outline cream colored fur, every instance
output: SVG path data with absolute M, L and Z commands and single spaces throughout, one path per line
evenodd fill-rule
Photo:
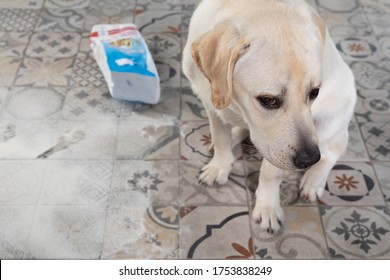
M 300 186 L 302 196 L 313 202 L 322 195 L 328 175 L 335 163 L 346 150 L 348 139 L 348 125 L 353 112 L 356 96 L 352 72 L 339 55 L 320 17 L 306 2 L 298 0 L 203 0 L 195 11 L 191 20 L 188 37 L 183 56 L 183 71 L 191 83 L 193 91 L 202 100 L 209 118 L 214 151 L 213 159 L 201 170 L 200 181 L 210 185 L 226 183 L 234 160 L 232 149 L 233 142 L 246 136 L 243 128 L 248 130 L 252 141 L 264 157 L 260 172 L 259 183 L 256 193 L 256 203 L 252 214 L 254 221 L 259 223 L 261 227 L 272 232 L 279 230 L 283 217 L 283 211 L 280 205 L 279 191 L 283 170 L 297 169 L 301 166 L 307 167 Z M 263 104 L 264 98 L 278 99 L 280 107 L 271 109 Z M 320 87 L 317 99 L 311 98 L 313 90 Z M 232 140 L 232 128 L 236 138 Z

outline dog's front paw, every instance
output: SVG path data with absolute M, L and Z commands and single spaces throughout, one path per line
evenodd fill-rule
M 310 170 L 308 170 L 304 175 L 301 180 L 300 187 L 299 192 L 300 190 L 300 196 L 304 199 L 309 201 L 314 202 L 319 198 L 321 197 L 324 191 L 326 182 L 326 176 L 325 179 L 321 179 L 321 175 L 320 177 L 319 174 L 315 174 L 314 172 L 310 172 Z
M 229 174 L 232 168 L 232 164 L 217 160 L 213 158 L 208 164 L 201 169 L 199 179 L 199 183 L 202 184 L 206 184 L 210 186 L 221 185 L 223 185 L 227 183 Z
M 257 202 L 252 212 L 252 218 L 253 222 L 260 225 L 261 228 L 267 230 L 271 234 L 278 232 L 280 229 L 284 220 L 284 213 L 282 207 L 279 205 L 263 205 Z

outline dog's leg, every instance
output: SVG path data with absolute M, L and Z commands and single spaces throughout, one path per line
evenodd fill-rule
M 282 180 L 283 171 L 280 169 L 274 166 L 265 159 L 264 158 L 260 169 L 259 182 L 258 187 L 256 191 L 256 201 L 255 206 L 252 213 L 252 217 L 254 222 L 260 224 L 260 228 L 267 229 L 271 233 L 278 231 L 284 219 L 284 214 L 280 204 L 280 198 L 279 193 L 280 187 Z
M 210 124 L 210 128 L 211 136 L 214 146 L 214 154 L 212 159 L 207 165 L 202 168 L 201 173 L 199 177 L 199 182 L 207 184 L 212 186 L 217 184 L 222 185 L 227 183 L 229 174 L 232 168 L 232 165 L 234 161 L 234 158 L 232 150 L 231 126 L 222 122 L 214 112 L 210 112 L 206 110 L 208 114 Z
M 233 127 L 231 131 L 232 139 L 232 148 L 239 144 L 249 136 L 249 130 L 241 127 L 236 126 L 234 127 Z M 208 149 L 210 150 L 208 151 L 213 151 L 214 149 L 214 142 L 212 141 Z
M 348 141 L 348 131 L 346 130 L 340 134 L 324 145 L 320 148 L 321 152 L 321 160 L 306 171 L 301 180 L 300 187 L 300 191 L 301 195 L 304 199 L 309 200 L 313 202 L 322 196 L 325 188 L 326 182 L 330 172 L 337 161 L 345 151 L 347 147 Z

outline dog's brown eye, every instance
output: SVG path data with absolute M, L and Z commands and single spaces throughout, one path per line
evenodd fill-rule
M 309 94 L 309 98 L 311 101 L 316 99 L 319 93 L 320 88 L 318 87 L 313 89 L 312 89 Z
M 278 109 L 281 105 L 281 101 L 278 99 L 273 97 L 259 96 L 261 97 L 257 97 L 257 99 L 262 106 L 268 109 Z

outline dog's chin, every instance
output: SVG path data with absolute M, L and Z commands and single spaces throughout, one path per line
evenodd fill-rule
M 292 160 L 290 160 L 278 157 L 272 154 L 266 153 L 262 153 L 263 157 L 269 162 L 276 167 L 283 170 L 288 171 L 293 171 L 298 170 L 296 166 L 294 165 Z

